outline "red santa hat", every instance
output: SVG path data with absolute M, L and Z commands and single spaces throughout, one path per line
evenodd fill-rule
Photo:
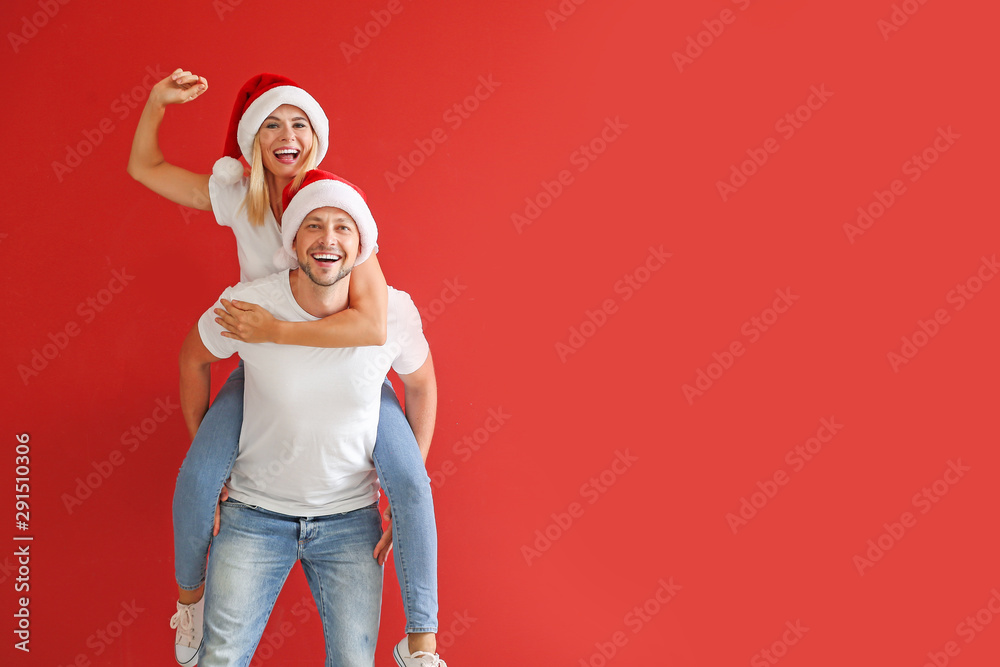
M 228 128 L 223 158 L 217 161 L 213 169 L 213 174 L 224 183 L 236 183 L 242 178 L 244 170 L 238 159 L 241 154 L 249 163 L 252 158 L 253 140 L 263 122 L 275 109 L 284 104 L 295 106 L 305 112 L 319 140 L 317 149 L 317 163 L 323 159 L 328 148 L 329 122 L 321 106 L 310 94 L 286 77 L 265 73 L 253 77 L 245 83 L 238 93 Z
M 300 188 L 293 192 L 291 182 L 284 190 L 282 199 L 283 209 L 281 229 L 282 237 L 282 247 L 275 255 L 274 263 L 279 270 L 297 268 L 299 263 L 292 245 L 303 219 L 311 212 L 319 208 L 334 207 L 342 209 L 352 217 L 358 228 L 360 239 L 360 247 L 355 266 L 359 265 L 377 250 L 377 225 L 367 204 L 364 192 L 353 184 L 329 172 L 316 169 L 307 172 Z

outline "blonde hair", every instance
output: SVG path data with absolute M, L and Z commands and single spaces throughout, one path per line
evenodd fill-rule
M 271 204 L 268 188 L 265 179 L 265 172 L 258 134 L 254 138 L 252 149 L 250 174 L 247 193 L 242 204 L 242 208 L 246 213 L 248 219 L 252 225 L 259 227 L 264 225 L 266 216 Z M 292 181 L 292 192 L 296 191 L 300 186 L 307 172 L 316 167 L 319 138 L 313 129 L 313 140 L 310 148 L 304 159 L 302 168 Z

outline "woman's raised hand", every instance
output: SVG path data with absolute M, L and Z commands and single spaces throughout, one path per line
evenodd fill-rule
M 150 93 L 150 99 L 164 106 L 171 104 L 182 104 L 197 98 L 208 89 L 208 82 L 206 78 L 195 75 L 188 71 L 178 68 L 169 76 L 154 85 Z

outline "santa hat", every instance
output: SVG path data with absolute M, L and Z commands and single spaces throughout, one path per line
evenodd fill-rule
M 377 227 L 366 201 L 365 194 L 355 185 L 331 173 L 317 169 L 307 172 L 300 188 L 293 192 L 291 182 L 284 190 L 282 199 L 283 211 L 281 228 L 282 236 L 282 248 L 275 253 L 274 263 L 279 270 L 297 268 L 299 263 L 292 245 L 303 219 L 314 210 L 325 207 L 337 207 L 348 213 L 356 223 L 360 238 L 360 247 L 355 265 L 359 265 L 377 250 Z
M 245 83 L 238 93 L 228 128 L 223 158 L 217 161 L 213 169 L 213 174 L 224 183 L 233 184 L 242 178 L 244 170 L 238 159 L 241 154 L 250 163 L 252 159 L 253 140 L 264 121 L 275 109 L 284 104 L 296 106 L 305 112 L 319 140 L 316 147 L 318 163 L 324 158 L 328 147 L 329 122 L 321 106 L 312 96 L 288 78 L 278 75 L 265 73 L 253 77 Z

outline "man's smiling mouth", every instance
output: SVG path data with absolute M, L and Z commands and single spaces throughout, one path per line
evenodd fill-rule
M 310 256 L 321 266 L 331 265 L 342 259 L 341 255 L 334 253 L 316 253 Z

